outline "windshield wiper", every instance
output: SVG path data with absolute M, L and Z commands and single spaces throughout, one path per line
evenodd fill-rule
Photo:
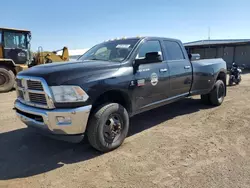
M 92 58 L 90 59 L 86 59 L 89 60 L 101 60 L 96 58 Z
M 90 58 L 92 59 L 86 59 L 89 60 L 95 60 L 106 61 L 110 61 L 108 60 L 95 58 Z

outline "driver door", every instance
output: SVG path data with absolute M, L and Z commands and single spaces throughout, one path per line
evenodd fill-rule
M 149 108 L 153 108 L 156 105 L 158 105 L 167 99 L 167 92 L 169 88 L 169 76 L 167 64 L 164 60 L 161 62 L 154 63 L 156 62 L 138 65 L 140 66 L 134 76 L 134 79 L 136 83 L 136 86 L 133 93 L 134 95 L 135 107 L 137 111 L 143 111 Z M 158 54 L 162 54 L 162 50 L 160 41 L 156 40 L 150 40 L 144 42 L 139 48 L 136 58 L 140 59 L 145 58 L 146 53 L 153 52 L 158 52 Z

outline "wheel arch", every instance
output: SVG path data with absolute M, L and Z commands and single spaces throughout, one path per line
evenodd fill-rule
M 93 103 L 91 112 L 95 111 L 98 107 L 99 106 L 105 103 L 111 102 L 118 103 L 124 107 L 128 112 L 129 115 L 131 115 L 132 111 L 132 103 L 129 96 L 126 92 L 119 90 L 108 90 L 103 93 L 96 98 Z

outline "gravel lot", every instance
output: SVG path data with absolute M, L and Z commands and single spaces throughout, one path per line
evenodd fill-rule
M 242 83 L 238 86 L 228 87 L 228 95 L 221 107 L 211 108 L 201 104 L 197 97 L 184 100 L 137 116 L 132 119 L 129 136 L 121 147 L 114 151 L 106 154 L 101 154 L 93 149 L 87 144 L 71 144 L 41 136 L 27 129 L 16 117 L 12 109 L 15 96 L 15 91 L 0 96 L 0 187 L 24 187 L 48 187 L 71 188 L 84 187 L 88 188 L 95 187 L 168 187 L 223 188 L 250 187 L 250 102 L 250 74 L 244 74 Z

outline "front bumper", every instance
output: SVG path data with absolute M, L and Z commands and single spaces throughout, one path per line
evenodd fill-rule
M 23 122 L 29 127 L 31 127 L 39 129 L 43 131 L 45 131 L 54 135 L 75 135 L 82 134 L 85 132 L 90 112 L 92 105 L 77 108 L 69 109 L 56 109 L 50 110 L 46 109 L 42 109 L 29 106 L 23 104 L 17 100 L 16 99 L 15 104 L 16 113 L 22 122 Z M 66 117 L 71 119 L 71 121 L 67 123 L 62 123 L 58 122 L 58 117 Z

